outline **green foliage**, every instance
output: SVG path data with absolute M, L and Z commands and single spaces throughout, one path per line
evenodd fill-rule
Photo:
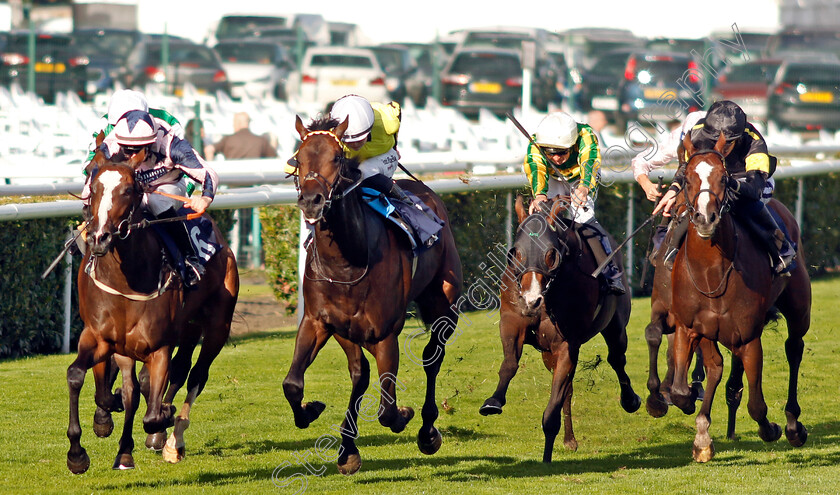
M 296 205 L 283 205 L 281 206 L 271 206 L 260 208 L 260 217 L 266 270 L 270 284 L 277 299 L 286 304 L 286 310 L 290 315 L 297 310 L 298 288 L 297 274 L 299 234 L 300 226 L 300 214 Z

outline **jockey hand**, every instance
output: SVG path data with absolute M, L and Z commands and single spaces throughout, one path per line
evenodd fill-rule
M 574 191 L 571 198 L 573 206 L 576 208 L 583 208 L 585 207 L 590 189 L 585 186 L 578 186 Z
M 184 206 L 190 208 L 196 213 L 203 214 L 207 208 L 212 202 L 212 198 L 204 196 L 196 196 L 190 198 L 189 201 L 184 203 Z
M 652 215 L 656 215 L 660 211 L 662 211 L 664 216 L 669 217 L 671 216 L 671 211 L 676 201 L 676 197 L 678 192 L 672 189 L 669 189 L 659 202 L 652 212 Z
M 650 180 L 646 175 L 642 174 L 637 179 L 637 181 L 640 185 L 644 191 L 647 199 L 652 202 L 656 203 L 662 195 L 658 188 L 658 186 L 652 182 Z
M 529 215 L 534 213 L 537 209 L 538 208 L 538 204 L 547 201 L 547 196 L 544 194 L 537 194 L 534 198 L 529 207 Z

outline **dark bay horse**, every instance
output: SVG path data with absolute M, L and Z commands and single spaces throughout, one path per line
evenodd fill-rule
M 148 372 L 147 412 L 142 420 L 146 433 L 159 435 L 174 423 L 175 427 L 162 455 L 169 462 L 178 462 L 184 455 L 184 432 L 189 425 L 189 413 L 193 403 L 206 384 L 209 367 L 227 340 L 239 287 L 239 277 L 233 253 L 226 245 L 207 262 L 205 276 L 193 290 L 184 291 L 178 276 L 164 260 L 163 243 L 152 229 L 142 228 L 141 202 L 144 192 L 135 180 L 134 168 L 145 159 L 143 151 L 125 163 L 113 163 L 98 152 L 91 165 L 91 219 L 88 225 L 88 248 L 78 275 L 80 314 L 85 325 L 79 339 L 78 356 L 67 370 L 70 404 L 68 467 L 75 474 L 86 472 L 91 460 L 80 443 L 79 396 L 88 369 L 94 367 L 97 410 L 95 421 L 98 436 L 107 436 L 111 411 L 125 410 L 125 422 L 114 469 L 134 468 L 132 429 L 141 389 L 135 371 L 135 361 L 141 361 Z M 177 418 L 171 401 L 186 381 L 187 397 Z M 117 364 L 122 374 L 122 389 L 115 393 L 110 392 L 113 378 L 111 363 Z M 203 342 L 196 364 L 191 367 L 192 353 L 201 337 Z M 170 356 L 176 345 L 179 349 L 174 359 Z M 217 228 L 217 239 L 223 239 Z
M 798 374 L 804 347 L 803 337 L 810 327 L 811 287 L 805 263 L 799 229 L 790 212 L 776 199 L 767 204 L 779 214 L 798 249 L 796 265 L 788 277 L 774 276 L 765 248 L 759 245 L 728 211 L 727 173 L 722 153 L 725 142 L 722 134 L 713 150 L 695 150 L 687 137 L 683 144 L 689 156 L 684 197 L 691 221 L 684 245 L 676 257 L 672 277 L 673 292 L 670 316 L 676 329 L 674 347 L 675 376 L 671 392 L 672 401 L 685 412 L 692 413 L 694 399 L 687 385 L 687 369 L 691 353 L 698 345 L 702 348 L 707 375 L 705 396 L 696 419 L 697 432 L 693 447 L 693 458 L 699 462 L 706 462 L 714 456 L 714 447 L 709 432 L 711 404 L 722 375 L 722 357 L 717 346 L 720 342 L 732 352 L 732 371 L 726 387 L 730 416 L 730 428 L 734 428 L 733 417 L 738 405 L 744 371 L 749 385 L 748 413 L 758 423 L 760 439 L 770 442 L 781 437 L 781 428 L 767 419 L 767 407 L 762 390 L 763 354 L 761 336 L 765 324 L 775 313 L 774 306 L 786 317 L 788 332 L 785 349 L 789 367 L 789 388 L 785 410 L 787 421 L 785 432 L 789 442 L 797 447 L 806 443 L 807 431 L 798 420 L 801 411 L 797 397 Z
M 446 223 L 438 242 L 414 258 L 407 240 L 362 203 L 360 190 L 356 187 L 361 175 L 356 163 L 346 158 L 340 141 L 349 123 L 326 119 L 316 120 L 307 129 L 297 116 L 296 127 L 302 142 L 297 154 L 299 194 L 298 203 L 306 221 L 314 226 L 314 240 L 308 248 L 303 284 L 304 314 L 298 329 L 292 363 L 283 384 L 285 395 L 291 406 L 297 427 L 305 428 L 321 414 L 325 406 L 317 401 L 303 403 L 305 371 L 329 338 L 334 336 L 347 355 L 352 386 L 348 409 L 341 427 L 342 439 L 337 462 L 339 471 L 345 474 L 355 473 L 361 467 L 361 458 L 354 441 L 358 431 L 356 424 L 360 412 L 361 400 L 369 384 L 370 367 L 362 348 L 374 356 L 378 368 L 381 398 L 379 410 L 374 412 L 380 423 L 395 432 L 401 432 L 414 414 L 410 408 L 396 406 L 396 391 L 399 356 L 398 336 L 404 325 L 408 302 L 416 301 L 422 318 L 432 335 L 423 352 L 423 366 L 427 377 L 426 394 L 422 412 L 423 423 L 418 433 L 418 444 L 422 453 L 434 454 L 443 441 L 434 423 L 439 414 L 435 399 L 435 383 L 445 352 L 445 345 L 458 323 L 457 303 L 462 287 L 461 266 L 444 205 L 438 196 L 421 182 L 398 180 L 400 187 L 417 195 Z
M 553 374 L 550 399 L 542 420 L 545 442 L 543 462 L 551 462 L 554 443 L 561 427 L 561 412 L 565 425 L 564 446 L 575 451 L 578 445 L 572 428 L 571 409 L 573 381 L 581 345 L 601 332 L 608 347 L 607 361 L 617 374 L 621 393 L 621 404 L 625 411 L 633 413 L 641 406 L 641 400 L 635 392 L 625 371 L 627 342 L 626 328 L 630 312 L 630 296 L 607 294 L 600 286 L 600 281 L 590 276 L 597 265 L 588 244 L 575 229 L 573 223 L 559 217 L 565 203 L 555 200 L 549 214 L 541 210 L 529 216 L 520 195 L 515 206 L 520 223 L 502 280 L 500 318 L 500 331 L 504 355 L 496 391 L 480 408 L 481 415 L 500 414 L 505 403 L 507 389 L 518 368 L 524 345 L 529 344 L 541 351 L 544 363 Z

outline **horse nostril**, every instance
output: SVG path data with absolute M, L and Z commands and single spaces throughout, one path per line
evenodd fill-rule
M 324 203 L 325 199 L 323 195 L 321 194 L 317 194 L 312 200 L 312 202 L 313 206 L 317 206 L 323 203 Z
M 709 223 L 713 223 L 715 222 L 717 218 L 717 214 L 714 212 L 712 212 L 709 216 Z
M 532 308 L 536 308 L 540 306 L 542 303 L 542 296 L 535 298 L 532 304 Z

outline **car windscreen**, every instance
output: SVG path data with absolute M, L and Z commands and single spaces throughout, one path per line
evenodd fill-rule
M 657 80 L 672 83 L 684 78 L 685 74 L 688 69 L 688 60 L 684 59 L 672 59 L 665 57 L 658 57 L 651 59 L 642 59 L 637 61 L 636 69 L 639 74 L 645 71 Z
M 732 66 L 725 72 L 726 82 L 769 82 L 773 80 L 780 63 L 751 63 Z
M 199 45 L 175 45 L 169 44 L 169 64 L 205 68 L 216 68 L 218 64 L 211 50 Z M 161 45 L 154 45 L 149 47 L 145 59 L 148 65 L 157 65 L 161 63 Z
M 791 84 L 805 83 L 810 84 L 823 84 L 835 86 L 840 78 L 840 65 L 814 64 L 795 64 L 788 67 L 783 77 L 783 82 Z
M 239 63 L 271 64 L 275 53 L 275 49 L 272 45 L 249 44 L 221 44 L 216 46 L 215 49 L 224 62 Z
M 312 56 L 310 66 L 315 67 L 335 66 L 340 67 L 367 68 L 373 68 L 374 66 L 372 60 L 368 57 L 358 55 L 340 54 L 317 54 Z
M 36 57 L 40 59 L 48 55 L 54 58 L 65 59 L 71 57 L 71 39 L 65 36 L 39 35 L 35 37 L 35 45 Z M 9 37 L 5 51 L 15 53 L 28 54 L 28 35 L 13 35 Z
M 106 55 L 119 60 L 125 60 L 135 44 L 136 35 L 126 32 L 85 32 L 81 33 L 77 33 L 73 41 L 74 46 L 82 53 L 89 55 Z
M 489 53 L 463 53 L 458 55 L 451 65 L 451 73 L 466 74 L 471 74 L 474 76 L 490 76 L 505 75 L 503 76 L 517 75 L 521 73 L 521 66 L 519 60 L 516 56 Z
M 521 36 L 502 33 L 469 33 L 464 42 L 464 46 L 474 46 L 479 45 L 484 46 L 488 45 L 505 49 L 514 49 L 518 50 L 522 48 L 522 42 L 531 39 L 526 36 Z
M 250 36 L 261 27 L 268 26 L 280 26 L 285 25 L 287 21 L 285 17 L 269 16 L 233 16 L 221 18 L 216 33 L 217 38 L 233 37 Z
M 598 59 L 598 60 L 589 72 L 590 74 L 594 74 L 600 76 L 608 77 L 617 79 L 624 73 L 625 67 L 629 54 L 625 52 L 613 53 L 607 54 Z

